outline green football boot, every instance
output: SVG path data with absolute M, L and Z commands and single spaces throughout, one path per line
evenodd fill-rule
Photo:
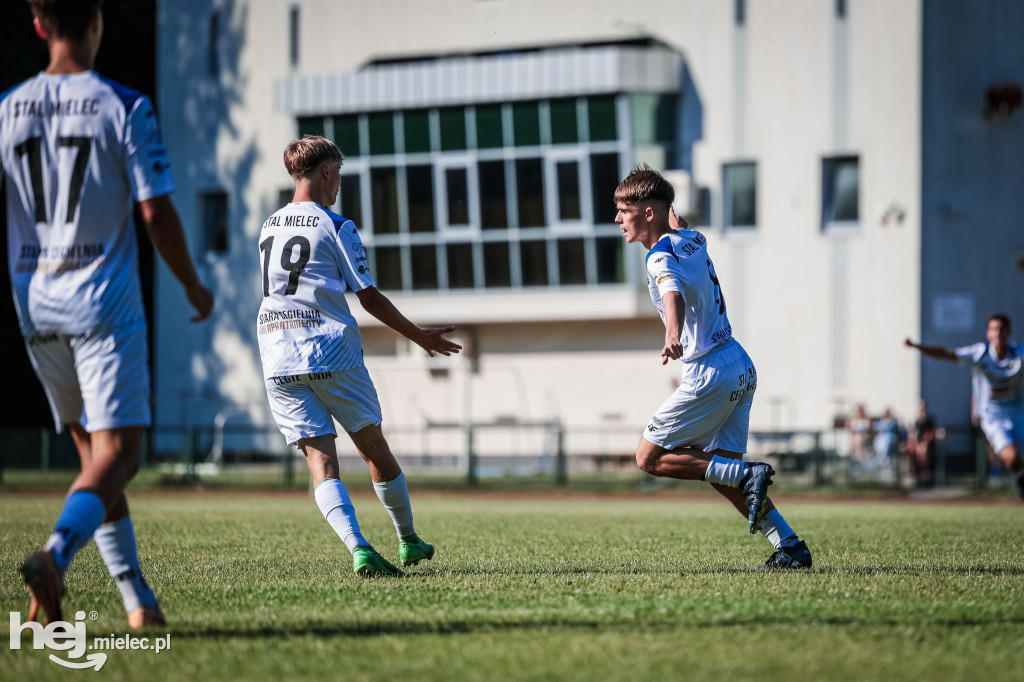
M 403 572 L 386 560 L 375 550 L 369 546 L 356 546 L 352 552 L 353 560 L 353 569 L 356 574 L 362 577 L 387 576 L 405 576 Z
M 434 546 L 421 540 L 416 534 L 400 538 L 400 559 L 403 566 L 416 565 L 422 560 L 431 560 L 435 551 Z

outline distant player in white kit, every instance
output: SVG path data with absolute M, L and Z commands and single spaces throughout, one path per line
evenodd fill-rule
M 175 188 L 152 106 L 146 97 L 91 71 L 102 35 L 101 0 L 30 0 L 37 34 L 47 42 L 51 61 L 45 71 L 0 96 L 0 161 L 6 181 L 9 261 L 14 298 L 29 357 L 43 385 L 58 431 L 68 426 L 79 453 L 83 470 L 72 484 L 52 535 L 41 550 L 28 555 L 20 569 L 31 594 L 30 619 L 42 608 L 51 622 L 62 620 L 63 577 L 76 553 L 93 537 L 122 595 L 131 628 L 165 623 L 164 616 L 139 567 L 135 536 L 123 490 L 137 470 L 139 448 L 145 426 L 150 425 L 149 378 L 146 326 L 138 274 L 132 200 L 139 202 L 146 230 L 160 255 L 183 286 L 199 322 L 211 313 L 214 296 L 201 285 L 190 258 L 180 221 L 168 196 Z
M 776 549 L 764 566 L 768 568 L 810 568 L 812 559 L 807 545 L 798 538 L 766 495 L 774 472 L 768 464 L 742 462 L 748 437 L 749 412 L 757 382 L 756 368 L 741 345 L 735 340 L 728 320 L 724 297 L 702 233 L 690 229 L 671 209 L 675 190 L 660 174 L 645 165 L 635 168 L 615 190 L 616 217 L 627 243 L 641 242 L 649 251 L 646 262 L 650 295 L 666 326 L 662 363 L 681 359 L 682 375 L 679 387 L 665 400 L 646 428 L 635 456 L 639 467 L 651 475 L 709 482 L 748 518 L 750 533 L 761 531 Z
M 368 465 L 376 493 L 391 516 L 399 538 L 399 560 L 406 566 L 434 556 L 434 547 L 416 536 L 406 479 L 382 434 L 380 408 L 375 389 L 364 364 L 360 331 L 348 307 L 345 291 L 353 291 L 366 311 L 423 348 L 429 355 L 457 353 L 462 347 L 441 336 L 454 330 L 453 326 L 422 329 L 405 318 L 375 286 L 355 223 L 324 208 L 334 204 L 340 191 L 342 154 L 335 144 L 324 137 L 308 136 L 290 143 L 284 153 L 285 166 L 295 182 L 294 200 L 265 220 L 260 236 L 263 300 L 259 312 L 257 333 L 268 397 L 275 420 L 290 445 L 297 445 L 306 456 L 315 485 L 315 498 L 320 511 L 353 555 L 353 570 L 360 576 L 403 575 L 400 570 L 379 555 L 361 533 L 350 498 L 339 476 L 334 420 L 345 430 Z
M 978 399 L 982 430 L 988 442 L 1007 469 L 1016 476 L 1018 492 L 1024 500 L 1024 474 L 1021 462 L 1021 452 L 1024 445 L 1024 346 L 1010 341 L 1011 321 L 1007 315 L 997 312 L 988 319 L 986 333 L 987 341 L 956 348 L 914 343 L 908 337 L 904 345 L 917 349 L 926 356 L 959 363 L 973 369 L 972 387 Z

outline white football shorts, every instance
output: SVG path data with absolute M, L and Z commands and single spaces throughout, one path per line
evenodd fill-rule
M 145 321 L 112 331 L 71 335 L 55 333 L 38 334 L 25 339 L 28 355 L 47 395 L 57 432 L 61 432 L 64 425 L 77 422 L 88 432 L 131 426 L 149 426 L 151 422 L 147 334 Z
M 380 424 L 382 419 L 377 393 L 366 368 L 363 366 L 357 369 L 269 378 L 265 383 L 271 410 L 278 426 L 290 445 L 295 445 L 300 439 L 328 435 L 336 435 L 334 420 L 347 432 L 356 432 L 368 426 Z
M 1008 407 L 989 403 L 984 410 L 981 421 L 981 428 L 993 450 L 998 453 L 1006 447 L 1015 443 L 1019 446 L 1024 445 L 1024 411 L 1020 406 Z
M 648 441 L 669 450 L 682 446 L 694 447 L 710 452 L 719 449 L 736 453 L 746 453 L 750 410 L 757 383 L 756 370 L 750 358 L 738 342 L 732 341 L 709 354 L 684 364 L 680 385 L 662 404 L 650 421 L 643 434 Z

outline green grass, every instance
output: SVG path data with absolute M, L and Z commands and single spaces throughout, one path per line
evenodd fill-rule
M 509 679 L 686 680 L 1016 680 L 1024 642 L 1024 538 L 1021 507 L 782 502 L 782 511 L 814 550 L 815 566 L 811 571 L 763 574 L 747 572 L 771 553 L 766 540 L 747 535 L 745 520 L 719 500 L 549 497 L 414 496 L 418 532 L 439 548 L 437 558 L 412 569 L 406 579 L 361 580 L 352 574 L 350 557 L 308 497 L 207 494 L 135 496 L 132 505 L 144 567 L 172 624 L 149 635 L 172 634 L 172 649 L 166 652 L 112 651 L 100 675 L 105 679 L 505 680 Z M 0 507 L 0 612 L 26 611 L 27 598 L 13 567 L 47 537 L 60 505 L 60 496 L 6 495 Z M 90 637 L 126 631 L 121 601 L 93 545 L 82 551 L 67 577 L 66 619 L 76 610 L 96 611 L 99 620 L 86 623 Z M 94 673 L 60 670 L 42 650 L 7 651 L 9 629 L 5 621 L 0 679 L 38 679 L 64 673 L 81 677 Z M 364 533 L 389 559 L 397 559 L 397 544 L 391 524 L 375 497 L 355 497 Z

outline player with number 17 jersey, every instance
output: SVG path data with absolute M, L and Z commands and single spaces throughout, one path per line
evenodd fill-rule
M 0 159 L 8 184 L 8 251 L 11 280 L 22 333 L 27 337 L 41 333 L 79 334 L 124 327 L 144 320 L 138 276 L 136 237 L 133 222 L 133 200 L 142 201 L 169 194 L 175 189 L 166 152 L 149 99 L 90 70 L 79 73 L 54 75 L 42 73 L 5 93 L 0 101 Z
M 277 377 L 355 369 L 363 365 L 361 335 L 345 297 L 346 290 L 356 292 L 375 285 L 368 269 L 365 252 L 354 223 L 314 202 L 289 203 L 263 223 L 259 244 L 262 270 L 263 297 L 258 316 L 257 333 L 265 380 Z

